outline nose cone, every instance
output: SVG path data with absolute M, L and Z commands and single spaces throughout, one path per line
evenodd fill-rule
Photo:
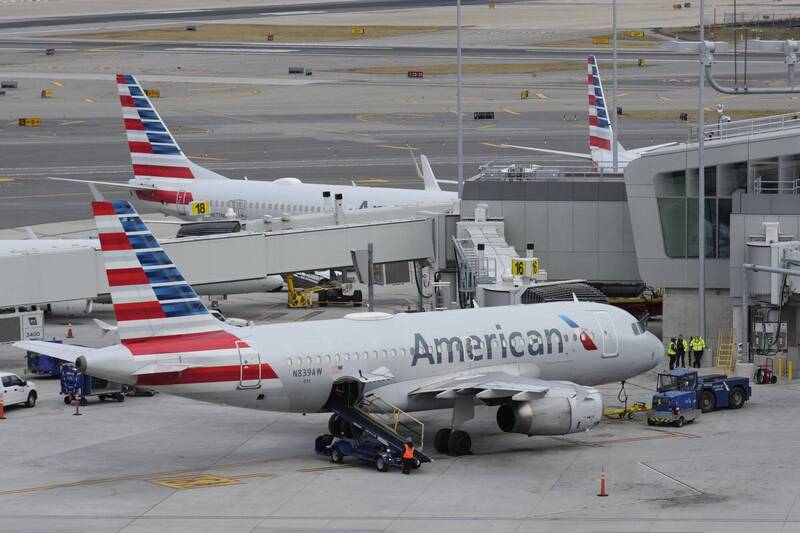
M 662 359 L 665 353 L 665 349 L 660 339 L 648 331 L 645 334 L 645 348 L 643 356 L 647 361 L 647 365 L 645 370 L 649 370 L 657 366 Z

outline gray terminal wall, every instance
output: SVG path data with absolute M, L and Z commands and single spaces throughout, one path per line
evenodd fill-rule
M 465 182 L 461 212 L 469 218 L 479 202 L 489 204 L 489 217 L 504 217 L 506 241 L 524 255 L 527 242 L 535 243 L 535 254 L 540 260 L 550 279 L 566 279 L 577 278 L 605 281 L 636 281 L 640 280 L 630 218 L 627 206 L 625 185 L 622 180 L 606 181 L 562 181 L 546 180 L 524 181 L 502 181 L 478 180 Z

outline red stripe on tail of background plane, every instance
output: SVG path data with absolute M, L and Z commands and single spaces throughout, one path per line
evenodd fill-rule
M 188 167 L 178 167 L 158 165 L 141 165 L 133 164 L 133 171 L 135 176 L 148 176 L 172 178 L 195 179 L 191 171 Z
M 145 302 L 139 302 L 118 304 L 114 304 L 114 309 L 117 321 L 137 320 L 150 319 L 167 318 L 159 302 L 157 301 L 147 301 Z M 184 350 L 175 350 L 179 352 Z
M 124 118 L 124 125 L 126 130 L 132 130 L 143 131 L 144 127 L 142 123 L 139 119 Z
M 129 141 L 129 151 L 136 153 L 143 153 L 152 154 L 153 152 L 152 147 L 150 143 L 145 141 Z
M 142 268 L 135 267 L 133 268 L 129 268 L 111 269 L 107 270 L 107 275 L 109 286 L 112 287 L 132 285 L 144 285 L 149 284 L 149 280 L 144 272 Z
M 236 349 L 238 340 L 238 347 L 248 347 L 247 343 L 241 340 L 233 334 L 223 330 L 216 330 L 207 332 L 179 334 L 141 338 L 124 339 L 121 341 L 131 352 L 135 356 L 182 352 L 180 353 L 227 349 Z
M 274 379 L 278 377 L 274 370 L 266 363 L 243 366 L 237 365 L 189 368 L 182 371 L 138 376 L 137 385 L 156 386 L 201 383 L 224 382 L 238 382 L 242 380 L 253 381 L 260 379 Z
M 123 107 L 135 107 L 135 105 L 133 100 L 131 96 L 127 95 L 120 95 L 119 98 L 120 98 L 120 102 Z
M 97 235 L 101 244 L 101 251 L 107 251 L 126 250 L 133 249 L 125 233 L 101 233 Z
M 111 202 L 105 201 L 93 201 L 92 204 L 93 216 L 115 215 L 115 211 Z
M 611 149 L 611 144 L 610 140 L 604 139 L 594 136 L 590 136 L 590 146 L 608 150 Z

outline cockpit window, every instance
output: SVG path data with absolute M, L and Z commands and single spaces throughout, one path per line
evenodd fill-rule
M 645 333 L 645 330 L 643 326 L 639 322 L 635 322 L 631 324 L 633 331 L 634 335 L 640 335 Z

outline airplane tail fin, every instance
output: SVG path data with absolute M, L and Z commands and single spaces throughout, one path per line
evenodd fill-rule
M 612 146 L 613 136 L 607 104 L 603 88 L 596 57 L 592 55 L 588 59 L 588 76 L 587 80 L 588 90 L 589 118 L 589 142 L 594 164 L 599 165 L 613 159 Z M 618 142 L 617 147 L 620 154 L 626 151 Z
M 91 202 L 105 264 L 107 277 L 121 342 L 135 352 L 136 344 L 148 346 L 151 351 L 155 344 L 168 351 L 191 351 L 199 342 L 205 349 L 228 348 L 235 347 L 238 338 L 225 331 L 220 322 L 211 315 L 128 201 L 117 200 Z
M 429 161 L 425 155 L 420 155 L 421 173 L 422 180 L 423 178 L 425 190 L 431 192 L 437 192 L 441 191 L 440 187 Z
M 116 79 L 132 163 L 134 178 L 141 180 L 155 180 L 179 183 L 197 179 L 227 179 L 221 175 L 192 163 L 182 151 L 155 108 L 150 99 L 134 76 L 129 74 L 117 74 Z

